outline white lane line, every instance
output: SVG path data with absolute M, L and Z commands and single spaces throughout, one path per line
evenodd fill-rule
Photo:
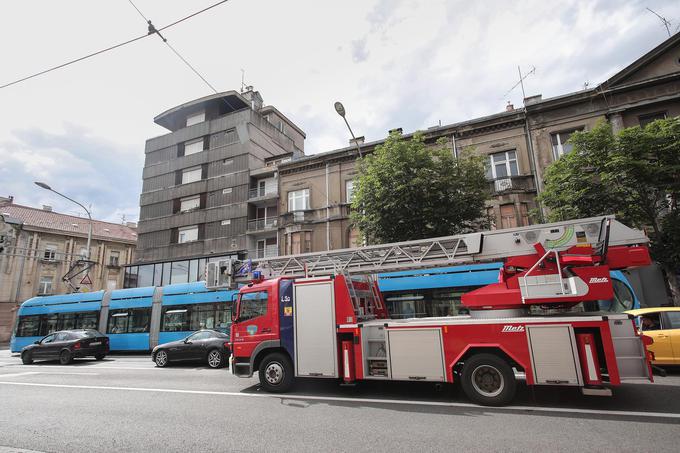
M 139 392 L 169 393 L 224 396 L 251 398 L 264 398 L 290 400 L 302 400 L 365 403 L 397 405 L 427 406 L 475 409 L 485 411 L 523 411 L 539 413 L 563 413 L 637 417 L 662 418 L 680 419 L 680 413 L 606 410 L 548 407 L 520 406 L 486 407 L 468 403 L 385 399 L 371 398 L 357 398 L 307 395 L 257 394 L 248 393 L 196 390 L 128 387 L 81 385 L 30 383 L 22 382 L 0 381 L 0 385 L 30 386 L 41 387 L 106 390 L 114 390 Z
M 0 378 L 13 377 L 25 376 L 29 375 L 33 375 L 40 374 L 37 372 L 24 372 L 20 373 L 2 374 L 0 374 Z

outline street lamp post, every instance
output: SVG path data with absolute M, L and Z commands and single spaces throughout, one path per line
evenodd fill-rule
M 86 260 L 90 261 L 90 249 L 92 233 L 92 219 L 90 211 L 83 205 L 77 201 L 63 194 L 56 191 L 49 186 L 45 183 L 41 182 L 35 182 L 36 185 L 42 188 L 50 191 L 62 197 L 67 199 L 83 208 L 87 214 L 89 219 L 89 228 L 88 232 L 87 243 Z
M 362 154 L 359 143 L 358 143 L 354 134 L 346 118 L 346 112 L 344 107 L 341 102 L 338 101 L 334 103 L 334 107 L 336 111 L 344 120 L 346 124 L 354 142 L 357 148 L 359 158 L 362 158 Z

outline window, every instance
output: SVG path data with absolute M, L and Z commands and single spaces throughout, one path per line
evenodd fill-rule
M 189 314 L 187 306 L 172 306 L 163 308 L 163 313 L 161 331 L 171 332 L 176 331 L 186 331 L 190 330 L 189 325 Z
M 38 294 L 42 294 L 43 295 L 52 293 L 53 289 L 52 284 L 53 286 L 53 277 L 49 276 L 43 276 L 42 278 L 41 276 L 39 283 Z
M 183 170 L 182 175 L 181 184 L 185 184 L 201 180 L 202 171 L 201 167 L 194 167 L 192 168 Z
M 288 254 L 292 254 L 307 253 L 311 252 L 311 234 L 310 230 L 305 232 L 296 232 L 291 234 L 290 239 L 290 246 Z
M 198 139 L 186 142 L 184 148 L 184 155 L 186 156 L 204 151 L 204 141 L 203 137 Z
M 607 300 L 598 300 L 598 307 L 600 311 L 621 312 L 633 309 L 635 299 L 633 293 L 625 283 L 618 279 L 612 278 L 611 280 L 614 291 L 614 298 Z
M 640 127 L 645 128 L 649 124 L 657 120 L 666 119 L 667 115 L 665 111 L 663 112 L 657 112 L 638 116 Z
M 554 160 L 556 160 L 563 155 L 568 153 L 572 151 L 573 145 L 566 142 L 570 139 L 574 132 L 581 131 L 583 128 L 579 128 L 573 130 L 551 134 L 552 146 L 553 152 L 553 156 Z
M 23 337 L 40 336 L 40 315 L 34 315 L 32 316 L 20 316 L 16 336 L 19 337 Z
M 200 196 L 191 196 L 193 197 L 188 197 L 180 199 L 180 212 L 185 212 L 196 209 L 200 208 Z
M 189 279 L 189 261 L 177 261 L 172 263 L 172 270 L 170 280 L 170 284 L 183 283 L 188 283 Z
M 489 160 L 490 165 L 487 170 L 487 178 L 492 179 L 506 178 L 510 176 L 515 176 L 519 175 L 516 155 L 516 151 L 512 150 L 489 155 L 490 161 Z
M 153 284 L 154 268 L 153 270 L 154 264 L 146 265 L 139 266 L 138 270 L 137 281 L 137 287 L 143 287 L 152 286 Z
M 45 337 L 42 341 L 41 339 L 41 344 L 51 343 L 55 341 L 56 339 L 56 334 L 55 334 Z
M 221 223 L 222 226 L 230 225 L 231 223 L 231 219 L 226 219 L 228 220 L 222 220 Z
M 301 190 L 288 192 L 288 210 L 290 211 L 305 210 L 309 209 L 309 189 L 305 189 Z
M 205 113 L 206 112 L 202 111 L 193 114 L 187 117 L 186 122 L 186 126 L 188 127 L 205 121 Z
M 223 195 L 224 194 L 228 194 L 232 193 L 233 189 L 233 188 L 229 187 L 231 188 L 226 188 L 222 190 Z
M 60 342 L 67 341 L 71 340 L 71 336 L 68 334 L 70 333 L 62 332 L 57 334 L 56 333 L 55 342 Z
M 262 291 L 260 292 L 254 292 L 242 294 L 240 301 L 239 320 L 242 321 L 252 319 L 267 314 L 267 307 L 268 295 L 267 291 Z
M 192 226 L 179 229 L 178 238 L 178 243 L 185 243 L 199 240 L 198 239 L 198 226 Z
M 190 341 L 196 341 L 205 340 L 213 338 L 213 336 L 211 332 L 203 331 L 205 332 L 199 332 L 192 335 L 187 338 Z
M 646 331 L 661 330 L 662 328 L 660 317 L 660 313 L 647 313 L 641 316 L 641 330 Z
M 666 315 L 670 324 L 669 328 L 672 329 L 680 329 L 680 311 L 667 311 Z M 673 333 L 674 336 L 678 333 Z
M 109 254 L 109 265 L 112 266 L 119 266 L 120 252 L 121 251 L 115 251 L 111 250 Z
M 189 266 L 188 281 L 190 283 L 198 281 L 198 274 L 199 260 L 195 259 L 189 262 Z
M 352 201 L 353 194 L 354 190 L 354 180 L 348 180 L 345 182 L 346 194 L 346 203 L 351 203 Z
M 132 308 L 130 309 L 121 309 L 111 310 L 109 313 L 109 317 L 107 333 L 111 334 L 134 333 L 149 333 L 151 313 L 151 308 Z
M 52 244 L 47 244 L 45 247 L 43 258 L 46 260 L 48 260 L 52 261 L 56 259 L 56 254 L 57 246 Z

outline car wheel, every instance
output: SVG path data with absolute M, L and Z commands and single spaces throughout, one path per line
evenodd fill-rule
M 98 354 L 94 356 L 97 361 L 100 361 L 104 359 L 105 358 L 105 354 Z
M 281 353 L 271 353 L 264 358 L 261 363 L 259 369 L 259 380 L 261 385 L 266 391 L 276 393 L 281 393 L 289 391 L 292 387 L 294 378 L 293 373 L 293 367 L 289 357 Z
M 33 363 L 32 354 L 28 351 L 24 351 L 21 355 L 21 359 L 23 364 L 25 365 L 29 365 Z
M 168 362 L 168 355 L 166 351 L 164 350 L 160 350 L 156 353 L 154 361 L 157 367 L 163 367 L 167 366 Z
M 475 355 L 465 361 L 463 367 L 461 384 L 466 395 L 475 403 L 488 406 L 500 406 L 508 404 L 514 397 L 516 389 L 516 381 L 511 367 L 505 360 L 495 355 L 482 353 Z
M 60 364 L 65 365 L 70 364 L 73 360 L 72 354 L 67 350 L 63 350 L 60 354 L 59 358 Z
M 207 358 L 207 362 L 210 368 L 219 368 L 225 365 L 225 358 L 223 352 L 218 349 L 213 349 L 208 352 Z

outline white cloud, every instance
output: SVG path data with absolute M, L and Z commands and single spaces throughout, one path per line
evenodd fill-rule
M 389 128 L 400 127 L 407 131 L 469 119 L 502 111 L 507 100 L 521 106 L 520 88 L 503 96 L 517 81 L 517 65 L 526 71 L 535 65 L 537 73 L 526 78 L 527 94 L 554 96 L 582 88 L 584 82 L 599 83 L 664 40 L 667 34 L 657 18 L 644 10 L 648 6 L 672 20 L 680 21 L 680 5 L 674 0 L 589 1 L 487 0 L 480 2 L 437 0 L 349 0 L 341 2 L 254 0 L 233 0 L 164 32 L 167 39 L 220 90 L 239 89 L 243 67 L 246 81 L 260 90 L 266 102 L 276 106 L 306 131 L 308 154 L 347 145 L 348 131 L 332 107 L 335 100 L 342 100 L 355 133 L 373 141 L 385 136 Z M 114 51 L 0 91 L 0 155 L 5 163 L 0 168 L 0 191 L 35 204 L 46 199 L 31 184 L 36 175 L 55 178 L 54 185 L 80 191 L 83 196 L 93 193 L 99 216 L 115 220 L 116 210 L 138 214 L 138 201 L 145 139 L 167 132 L 151 119 L 163 110 L 211 92 L 154 36 Z M 4 6 L 0 41 L 14 44 L 3 49 L 2 83 L 146 32 L 146 25 L 127 2 L 45 1 L 14 2 Z M 214 2 L 210 0 L 197 2 L 136 0 L 136 4 L 159 27 Z

